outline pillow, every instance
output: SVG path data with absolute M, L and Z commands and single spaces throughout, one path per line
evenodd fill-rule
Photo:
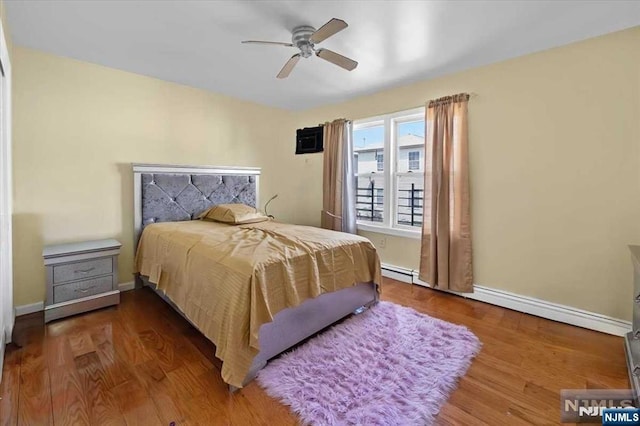
M 202 213 L 199 217 L 201 219 L 214 221 L 231 224 L 244 224 L 261 222 L 269 220 L 268 217 L 257 211 L 257 209 L 243 204 L 220 204 L 212 207 Z

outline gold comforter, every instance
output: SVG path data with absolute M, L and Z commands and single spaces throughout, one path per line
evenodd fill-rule
M 299 305 L 307 299 L 329 292 L 340 290 L 362 282 L 381 282 L 380 263 L 377 253 L 370 241 L 363 237 L 311 227 L 269 222 L 233 226 L 209 221 L 190 221 L 160 223 L 147 226 L 142 234 L 136 256 L 136 269 L 166 294 L 216 347 L 216 356 L 223 360 L 222 375 L 225 382 L 240 388 L 255 356 L 259 351 L 258 338 L 261 325 L 270 322 L 279 311 Z

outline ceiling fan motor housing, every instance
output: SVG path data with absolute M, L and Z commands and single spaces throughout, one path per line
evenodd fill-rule
M 314 27 L 310 26 L 298 26 L 293 29 L 292 34 L 292 42 L 295 46 L 299 48 L 301 52 L 301 56 L 305 58 L 312 56 L 314 44 L 310 40 L 311 35 L 316 31 Z

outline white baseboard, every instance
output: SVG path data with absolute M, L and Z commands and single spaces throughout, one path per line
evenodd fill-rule
M 44 309 L 44 301 L 34 303 L 25 305 L 17 306 L 15 308 L 15 315 L 16 317 L 33 313 L 43 311 Z M 135 289 L 135 284 L 134 280 L 129 282 L 121 283 L 117 286 L 121 292 Z
M 15 315 L 16 317 L 33 313 L 43 311 L 44 309 L 44 301 L 34 303 L 25 305 L 17 306 L 15 308 Z
M 618 336 L 623 336 L 632 330 L 631 322 L 588 311 L 530 297 L 523 296 L 500 290 L 488 288 L 483 286 L 474 286 L 475 293 L 462 294 L 464 297 L 508 308 L 514 310 L 573 325 Z
M 131 282 L 120 283 L 118 287 L 121 292 L 126 291 L 133 290 L 135 287 L 135 281 L 129 281 Z
M 451 293 L 467 298 L 556 321 L 618 336 L 623 336 L 631 330 L 631 322 L 588 311 L 583 310 L 572 307 L 512 293 L 479 285 L 474 285 L 474 293 L 461 293 L 449 291 Z M 418 278 L 418 272 L 410 269 L 382 263 L 382 275 L 399 281 L 429 287 L 429 285 Z
M 631 322 L 588 311 L 527 296 L 520 295 L 506 291 L 491 288 L 479 285 L 474 285 L 474 293 L 463 293 L 447 291 L 466 298 L 483 302 L 520 312 L 584 328 L 622 337 L 632 329 Z M 413 283 L 430 288 L 429 284 L 419 279 L 417 271 L 413 271 Z

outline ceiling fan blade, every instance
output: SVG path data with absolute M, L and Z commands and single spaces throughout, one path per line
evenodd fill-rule
M 299 60 L 301 56 L 300 54 L 295 54 L 287 61 L 281 70 L 277 75 L 277 78 L 282 79 L 287 78 Z
M 321 58 L 345 69 L 351 71 L 357 67 L 358 62 L 330 50 L 326 49 L 320 49 L 316 51 L 316 55 Z
M 279 45 L 289 47 L 293 47 L 293 43 L 278 42 L 264 41 L 246 40 L 248 41 L 243 41 L 240 43 L 245 44 L 256 44 L 275 45 Z
M 343 30 L 349 26 L 344 20 L 333 18 L 326 23 L 311 35 L 310 40 L 313 44 L 319 43 L 332 36 L 342 30 Z

